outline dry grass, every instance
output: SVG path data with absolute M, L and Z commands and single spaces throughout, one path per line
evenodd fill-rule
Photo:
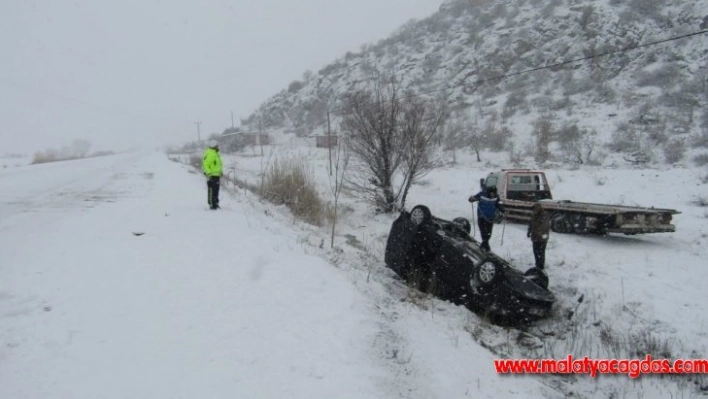
M 708 153 L 704 153 L 694 156 L 693 161 L 696 166 L 703 166 L 707 164 L 708 164 Z
M 238 188 L 249 191 L 254 194 L 259 195 L 259 189 L 257 185 L 248 182 L 235 176 L 235 174 L 222 175 L 222 179 Z
M 265 199 L 277 205 L 286 205 L 295 216 L 313 225 L 321 226 L 326 213 L 326 207 L 317 190 L 312 171 L 304 157 L 290 157 L 283 159 L 276 159 L 265 173 L 261 196 Z
M 264 199 L 277 205 L 286 205 L 291 211 L 295 217 L 317 226 L 321 226 L 325 218 L 330 217 L 327 204 L 322 200 L 316 188 L 315 182 L 311 168 L 303 157 L 292 157 L 280 160 L 276 159 L 269 166 L 263 177 L 263 184 L 259 186 L 238 178 L 231 173 L 222 176 L 223 180 L 246 191 L 250 191 Z M 201 172 L 202 160 L 198 154 L 193 154 L 186 160 L 176 157 L 169 158 L 176 162 L 187 163 Z
M 70 156 L 61 156 L 58 152 L 49 150 L 44 152 L 39 151 L 34 154 L 32 159 L 31 164 L 38 164 L 45 163 L 62 161 L 78 159 L 78 157 Z
M 34 154 L 32 159 L 31 164 L 40 164 L 44 163 L 64 161 L 81 159 L 88 158 L 106 156 L 113 155 L 116 153 L 112 151 L 98 151 L 93 153 L 89 155 L 82 156 L 76 155 L 71 155 L 61 151 L 53 150 L 49 150 L 45 151 L 39 151 Z
M 202 171 L 202 167 L 203 159 L 200 155 L 195 154 L 191 154 L 189 158 L 189 164 L 194 167 Z

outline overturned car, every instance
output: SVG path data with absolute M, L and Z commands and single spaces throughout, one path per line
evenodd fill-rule
M 387 242 L 385 257 L 385 263 L 403 279 L 421 290 L 496 318 L 500 317 L 511 322 L 531 321 L 548 316 L 556 297 L 548 290 L 548 278 L 542 269 L 532 268 L 523 273 L 513 268 L 507 261 L 491 252 L 484 252 L 477 241 L 470 236 L 471 226 L 466 218 L 457 218 L 451 221 L 434 217 L 426 206 L 417 205 L 409 212 L 404 210 L 393 223 Z

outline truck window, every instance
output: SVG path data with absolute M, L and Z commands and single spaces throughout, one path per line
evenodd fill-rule
M 489 177 L 488 177 L 485 183 L 485 187 L 487 188 L 491 187 L 495 187 L 497 186 L 497 182 L 498 180 L 496 176 L 491 176 Z
M 538 179 L 538 176 L 526 175 L 511 175 L 510 178 L 509 191 L 535 191 L 540 189 L 540 184 L 533 180 Z
M 542 199 L 550 199 L 551 197 L 548 185 L 543 175 L 541 174 L 536 174 L 528 173 L 516 175 L 510 174 L 508 180 L 507 199 L 513 199 L 534 201 Z

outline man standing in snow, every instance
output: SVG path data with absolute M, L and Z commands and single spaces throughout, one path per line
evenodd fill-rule
M 215 140 L 210 141 L 209 146 L 205 151 L 203 158 L 202 171 L 207 178 L 208 196 L 208 203 L 211 210 L 219 209 L 219 198 L 220 178 L 222 174 L 222 162 L 219 153 L 218 142 Z
M 550 219 L 540 204 L 537 203 L 532 206 L 532 214 L 526 235 L 532 240 L 533 252 L 535 260 L 535 266 L 540 269 L 545 268 L 545 252 L 550 230 Z
M 478 224 L 480 231 L 482 242 L 480 246 L 482 250 L 490 251 L 489 241 L 492 234 L 494 221 L 497 213 L 497 211 L 502 212 L 504 211 L 503 206 L 499 203 L 499 199 L 497 195 L 497 191 L 496 187 L 488 187 L 486 193 L 482 191 L 470 197 L 469 202 L 473 203 L 478 201 L 479 202 L 477 210 Z

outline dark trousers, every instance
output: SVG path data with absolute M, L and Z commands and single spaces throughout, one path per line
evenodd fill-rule
M 220 176 L 210 176 L 207 181 L 208 193 L 208 203 L 211 209 L 215 209 L 219 207 L 219 198 L 220 180 Z
M 532 241 L 534 258 L 536 267 L 542 269 L 545 267 L 545 251 L 547 243 L 546 241 Z
M 490 251 L 489 241 L 491 237 L 493 228 L 493 222 L 486 219 L 482 217 L 478 217 L 478 224 L 480 231 L 482 242 L 480 246 L 483 250 Z

